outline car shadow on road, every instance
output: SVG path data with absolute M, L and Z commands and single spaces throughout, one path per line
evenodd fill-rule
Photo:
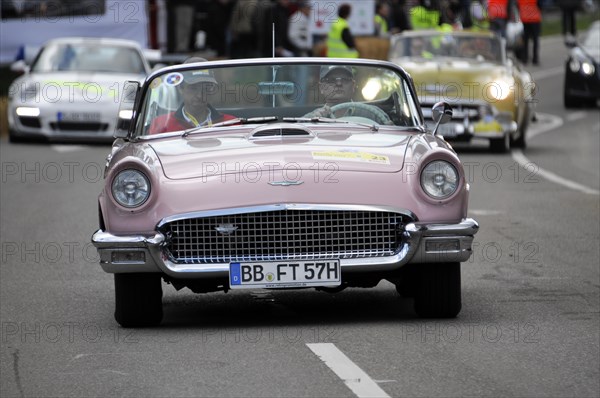
M 162 328 L 215 327 L 248 328 L 272 326 L 305 326 L 309 325 L 388 322 L 416 318 L 413 308 L 413 300 L 401 297 L 390 283 L 375 289 L 350 288 L 338 293 L 332 294 L 311 289 L 279 291 L 267 290 L 252 290 L 223 293 L 213 293 L 196 295 L 179 293 L 164 298 L 164 316 Z

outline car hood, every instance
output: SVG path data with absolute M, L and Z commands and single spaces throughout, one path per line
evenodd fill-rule
M 288 170 L 290 178 L 294 178 L 296 170 L 321 170 L 379 172 L 397 172 L 402 169 L 407 145 L 413 133 L 402 134 L 378 132 L 348 133 L 346 127 L 346 132 L 336 130 L 313 132 L 307 137 L 257 137 L 252 129 L 239 134 L 233 133 L 208 136 L 202 135 L 191 135 L 185 138 L 174 138 L 154 140 L 149 143 L 157 155 L 161 163 L 166 177 L 170 179 L 182 179 L 217 176 L 228 174 L 248 174 L 249 178 L 258 173 L 268 173 L 277 170 Z M 269 130 L 276 130 L 278 126 L 270 126 Z
M 488 62 L 471 62 L 459 59 L 443 59 L 439 61 L 426 61 L 420 62 L 404 61 L 400 64 L 413 78 L 419 97 L 436 95 L 441 100 L 471 99 L 476 100 L 488 99 L 485 87 L 501 79 L 506 80 L 512 78 L 506 66 Z
M 592 46 L 585 46 L 587 47 L 583 47 L 584 52 L 588 54 L 597 64 L 600 64 L 600 49 L 591 47 Z
M 43 98 L 49 98 L 49 102 L 58 103 L 70 103 L 84 101 L 90 103 L 112 103 L 119 104 L 124 83 L 129 80 L 139 81 L 143 82 L 144 76 L 135 74 L 103 73 L 99 72 L 52 72 L 48 73 L 33 73 L 23 76 L 19 84 L 19 89 L 31 90 L 34 87 Z

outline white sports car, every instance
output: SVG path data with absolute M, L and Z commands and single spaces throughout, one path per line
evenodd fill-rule
M 132 115 L 119 115 L 119 105 L 124 83 L 129 80 L 142 81 L 150 71 L 150 67 L 137 42 L 127 40 L 100 38 L 62 38 L 49 41 L 41 48 L 31 66 L 24 66 L 23 70 L 24 74 L 15 80 L 9 88 L 8 115 L 9 130 L 11 142 L 43 138 L 53 140 L 102 141 L 112 142 L 116 124 L 120 117 L 127 121 Z

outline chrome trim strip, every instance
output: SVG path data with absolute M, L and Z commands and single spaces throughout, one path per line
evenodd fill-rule
M 163 244 L 165 240 L 164 235 L 159 232 L 155 232 L 153 236 L 136 235 L 126 236 L 117 236 L 110 233 L 98 230 L 93 235 L 91 240 L 95 247 L 99 248 L 117 248 L 121 247 L 126 248 L 131 248 L 138 247 L 142 248 L 150 246 L 158 246 Z
M 479 228 L 479 224 L 472 218 L 467 218 L 456 224 L 447 224 L 437 223 L 435 224 L 418 222 L 406 224 L 405 230 L 410 234 L 419 234 L 425 236 L 445 236 L 449 235 L 470 236 L 476 234 Z
M 398 213 L 409 217 L 413 220 L 418 221 L 418 219 L 414 213 L 408 210 L 387 206 L 352 205 L 344 204 L 316 204 L 294 203 L 281 203 L 274 204 L 235 208 L 210 210 L 178 214 L 164 218 L 157 225 L 157 230 L 168 223 L 185 219 L 210 217 L 215 216 L 274 211 L 293 210 L 344 210 L 367 211 L 380 211 L 385 212 Z

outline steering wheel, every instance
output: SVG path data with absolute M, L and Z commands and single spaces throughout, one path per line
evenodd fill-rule
M 334 113 L 338 111 L 343 110 L 347 112 L 350 111 L 350 113 L 346 116 L 357 116 L 366 117 L 380 124 L 393 124 L 390 118 L 384 111 L 379 108 L 375 106 L 357 102 L 347 102 L 335 105 L 331 107 L 331 111 Z

